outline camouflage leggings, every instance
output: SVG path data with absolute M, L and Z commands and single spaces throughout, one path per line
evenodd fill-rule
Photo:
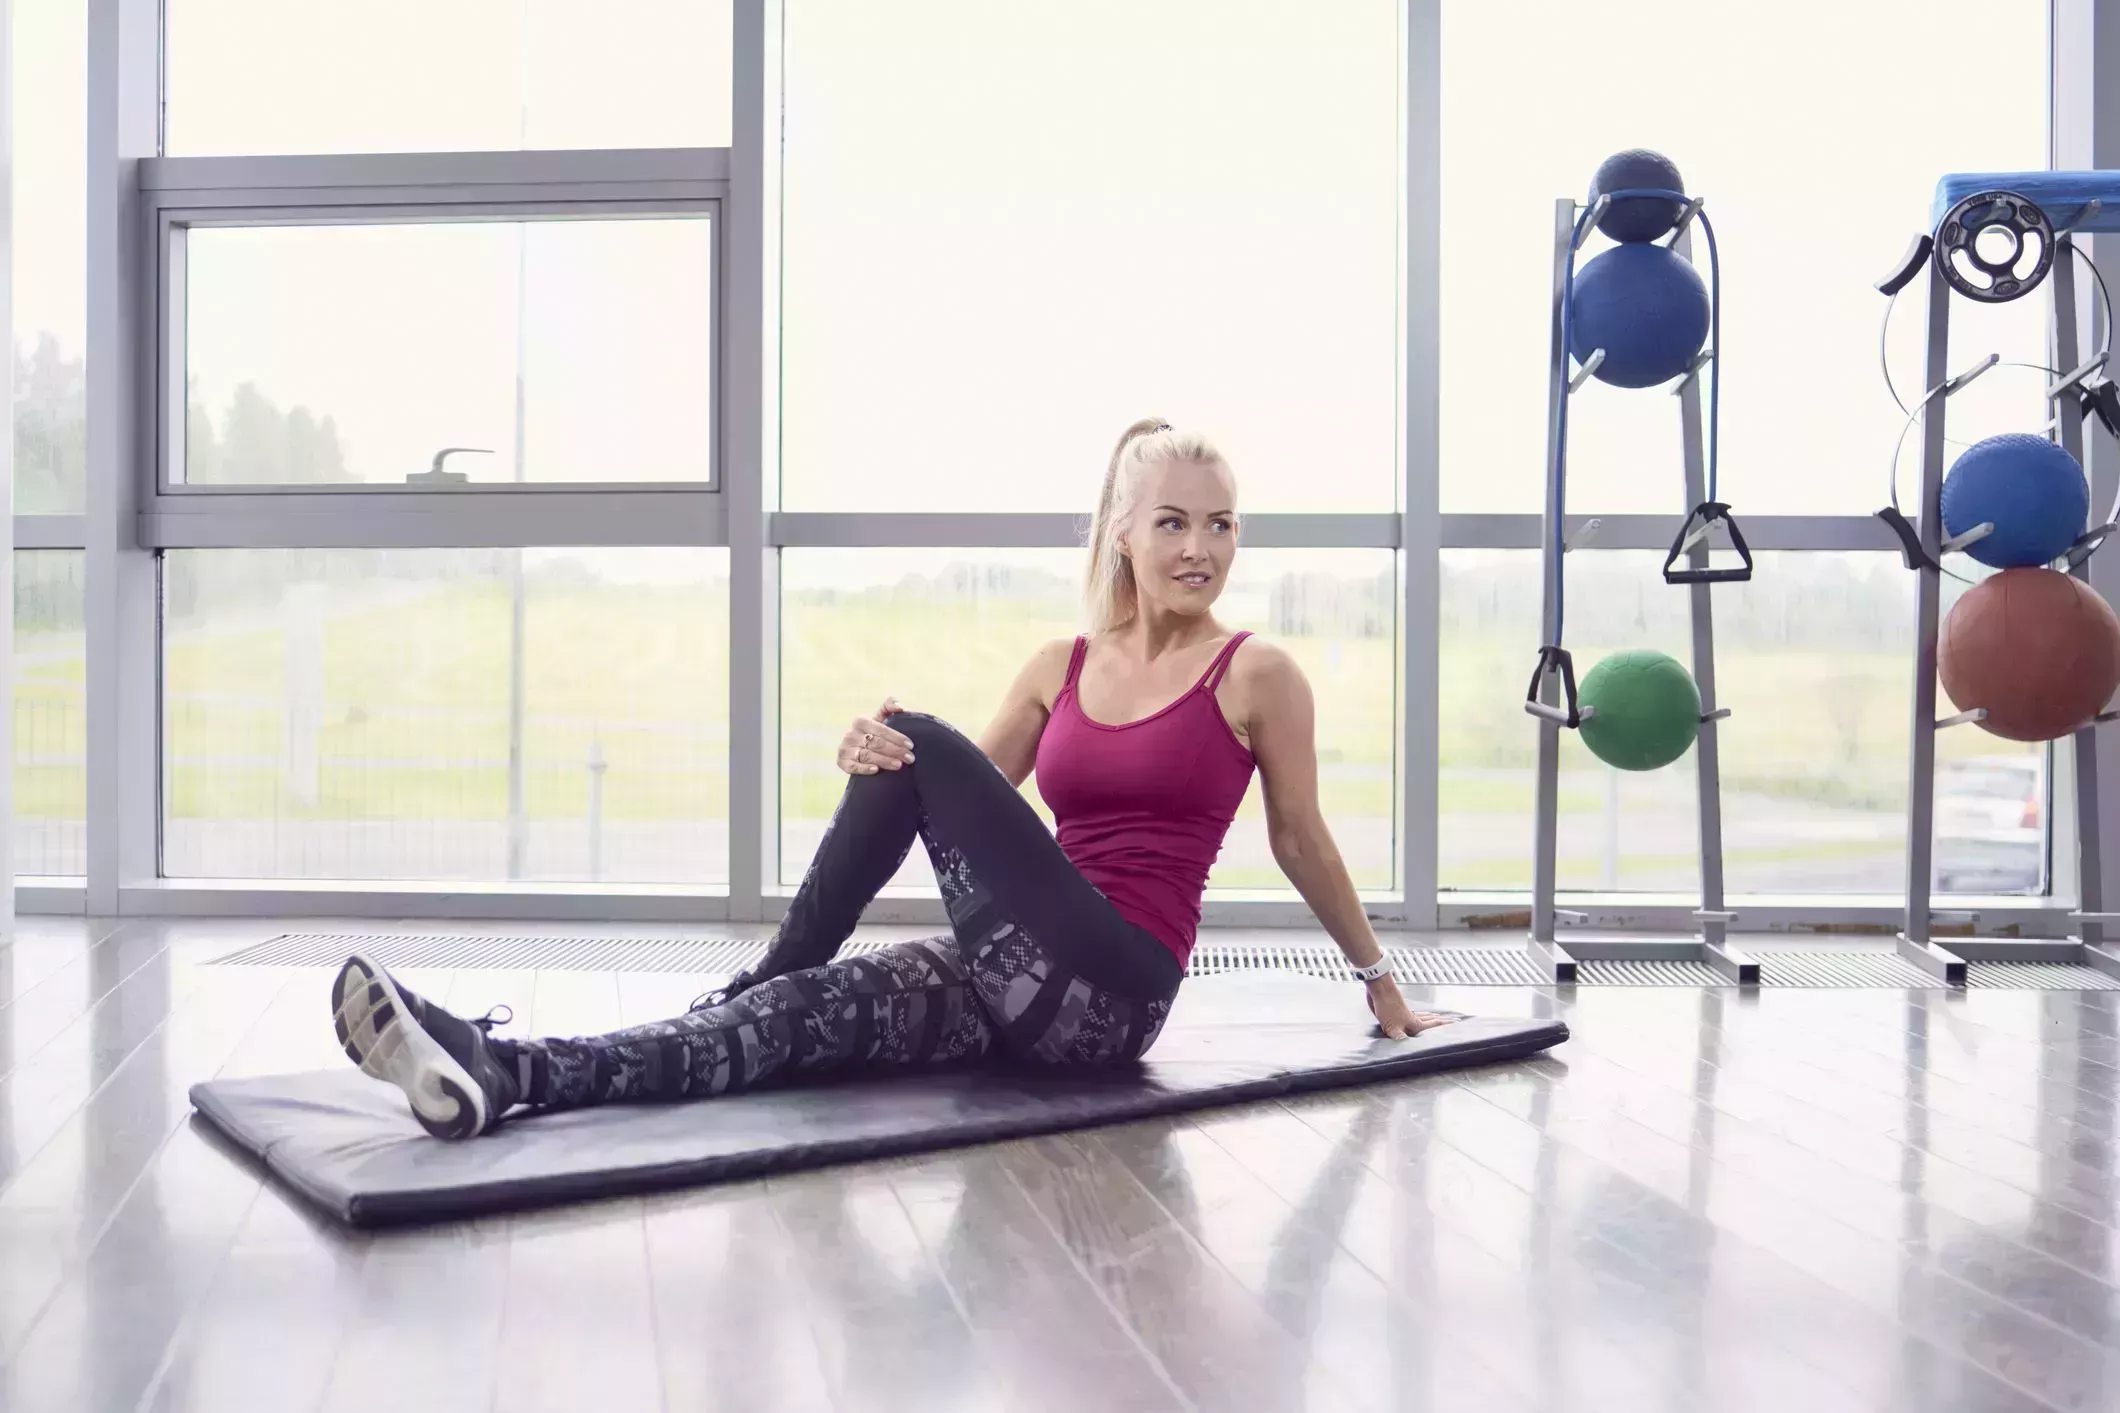
M 1073 869 L 1029 806 L 968 740 L 931 718 L 908 715 L 892 721 L 915 738 L 918 763 L 905 771 L 854 778 L 773 946 L 760 966 L 685 1015 L 593 1037 L 492 1042 L 501 1059 L 515 1062 L 524 1103 L 554 1109 L 604 1102 L 683 1099 L 740 1091 L 791 1072 L 898 1070 L 960 1063 L 991 1054 L 1033 1064 L 1090 1068 L 1131 1062 L 1145 1053 L 1163 1025 L 1182 973 L 1166 947 L 1125 921 Z M 830 961 L 866 904 L 901 864 L 916 833 L 925 843 L 949 911 L 953 932 Z

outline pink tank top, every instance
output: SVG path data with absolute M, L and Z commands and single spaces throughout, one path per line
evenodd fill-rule
M 1251 780 L 1255 760 L 1227 724 L 1214 695 L 1235 651 L 1249 633 L 1235 633 L 1197 684 L 1169 706 L 1139 721 L 1115 726 L 1094 721 L 1082 711 L 1076 688 L 1088 641 L 1078 636 L 1065 677 L 1038 745 L 1036 775 L 1039 791 L 1056 818 L 1058 843 L 1069 859 L 1127 920 L 1156 936 L 1184 963 L 1193 948 L 1207 876 Z

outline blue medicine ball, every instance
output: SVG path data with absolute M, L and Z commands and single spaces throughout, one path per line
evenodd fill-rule
M 1569 351 L 1581 363 L 1600 347 L 1607 356 L 1594 375 L 1604 382 L 1628 388 L 1651 387 L 1679 375 L 1702 348 L 1710 328 L 1710 302 L 1704 282 L 1686 259 L 1662 245 L 1624 244 L 1609 248 L 1576 272 L 1574 277 Z
M 1967 546 L 1965 552 L 1978 562 L 1998 569 L 2043 566 L 2064 554 L 2084 530 L 2089 508 L 2088 486 L 2080 464 L 2066 450 L 2042 436 L 2012 432 L 1982 440 L 1964 451 L 1952 466 L 1941 490 L 1941 508 L 1945 537 L 1955 537 L 1984 522 L 1993 524 L 1993 532 Z
M 1647 149 L 1632 149 L 1612 155 L 1599 166 L 1590 187 L 1589 200 L 1593 205 L 1600 194 L 1629 189 L 1655 189 L 1685 192 L 1678 168 L 1664 155 Z M 1617 242 L 1641 242 L 1655 240 L 1672 230 L 1683 208 L 1681 203 L 1668 199 L 1640 197 L 1615 200 L 1598 223 L 1598 229 Z

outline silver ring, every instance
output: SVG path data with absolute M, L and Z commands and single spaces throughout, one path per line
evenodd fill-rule
M 864 731 L 862 739 L 863 748 L 873 745 L 873 733 Z
M 856 760 L 857 764 L 866 764 L 864 757 L 866 752 L 864 747 L 857 747 Z

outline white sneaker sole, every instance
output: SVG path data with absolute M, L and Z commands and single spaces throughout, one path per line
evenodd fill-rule
M 357 954 L 346 962 L 333 985 L 334 1027 L 346 1054 L 364 1073 L 394 1085 L 406 1095 L 415 1119 L 431 1134 L 442 1139 L 465 1139 L 483 1133 L 488 1121 L 484 1092 L 466 1070 L 410 1017 L 402 997 L 384 968 Z

